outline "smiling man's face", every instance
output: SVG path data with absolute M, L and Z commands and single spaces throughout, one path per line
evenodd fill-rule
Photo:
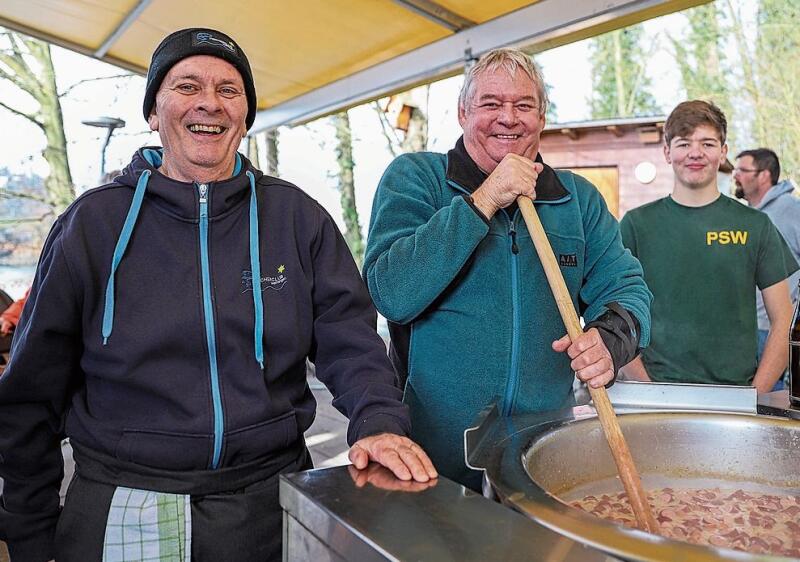
M 541 110 L 541 102 L 536 95 L 537 89 L 532 79 L 524 72 L 518 69 L 513 76 L 503 69 L 488 71 L 476 76 L 472 97 L 466 101 L 466 106 L 459 108 L 459 122 L 464 132 L 464 143 L 469 155 L 484 172 L 491 173 L 507 154 L 512 153 L 534 159 L 538 153 L 540 136 L 545 124 L 545 117 Z
M 176 180 L 206 182 L 227 179 L 232 173 L 235 162 L 235 153 L 246 131 L 245 121 L 248 109 L 243 80 L 237 69 L 226 61 L 216 57 L 200 55 L 186 58 L 175 64 L 166 75 L 156 96 L 155 108 L 148 121 L 151 129 L 159 133 L 164 149 L 162 173 Z

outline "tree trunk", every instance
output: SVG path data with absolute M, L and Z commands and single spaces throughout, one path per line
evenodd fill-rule
M 267 167 L 266 171 L 268 175 L 275 176 L 279 176 L 279 133 L 277 128 L 266 132 L 265 136 L 266 140 Z
M 255 168 L 260 168 L 259 162 L 258 145 L 257 139 L 258 133 L 247 136 L 247 157 Z
M 364 245 L 356 204 L 354 181 L 354 164 L 352 150 L 352 137 L 349 117 L 346 110 L 333 116 L 333 122 L 335 127 L 337 143 L 335 151 L 339 168 L 338 179 L 338 186 L 344 222 L 346 228 L 344 236 L 359 268 L 363 267 Z
M 46 146 L 42 153 L 50 168 L 50 173 L 45 182 L 49 202 L 58 213 L 67 207 L 75 199 L 75 192 L 68 160 L 66 137 L 65 138 L 62 112 L 49 45 L 43 42 L 35 40 L 25 40 L 26 44 L 42 69 L 39 80 L 40 86 L 39 93 L 36 97 L 40 105 L 40 122 L 46 137 Z
M 623 61 L 621 39 L 622 29 L 611 32 L 613 44 L 613 50 L 615 69 L 616 101 L 616 116 L 621 117 L 626 115 L 625 109 L 626 103 L 626 86 L 622 68 L 626 61 Z M 632 98 L 636 93 L 631 92 Z
M 592 85 L 591 112 L 592 119 L 603 119 L 654 114 L 658 109 L 655 99 L 649 91 L 651 83 L 645 72 L 645 67 L 650 55 L 642 47 L 643 26 L 638 24 L 624 29 L 606 33 L 591 40 Z
M 800 132 L 797 125 L 800 120 L 800 66 L 798 62 L 797 49 L 800 44 L 800 31 L 798 27 L 800 8 L 797 3 L 774 0 L 760 0 L 758 15 L 758 31 L 756 47 L 757 72 L 759 80 L 758 85 L 763 93 L 761 103 L 756 112 L 761 135 L 755 139 L 758 144 L 775 150 L 780 159 L 783 175 L 797 180 L 800 175 Z
M 427 150 L 428 136 L 428 124 L 427 119 L 422 110 L 416 107 L 412 107 L 411 115 L 406 133 L 401 145 L 401 151 L 405 153 L 410 152 L 420 152 Z
M 754 108 L 758 108 L 761 104 L 761 91 L 758 85 L 758 80 L 756 74 L 756 66 L 753 55 L 748 47 L 748 43 L 743 24 L 730 0 L 728 0 L 727 4 L 729 16 L 732 22 L 732 29 L 735 42 L 740 61 L 739 62 L 744 83 L 744 94 L 749 97 Z M 757 139 L 764 138 L 766 134 L 766 130 L 765 126 L 756 110 L 756 113 L 753 124 L 754 130 L 754 135 Z

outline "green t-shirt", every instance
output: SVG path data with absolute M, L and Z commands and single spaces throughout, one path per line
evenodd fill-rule
M 701 207 L 686 207 L 667 197 L 628 212 L 621 221 L 622 241 L 641 262 L 646 283 L 653 294 L 651 343 L 641 357 L 653 381 L 747 385 L 752 382 L 757 365 L 756 287 L 763 289 L 787 278 L 798 266 L 785 242 L 766 214 L 743 205 L 726 196 L 720 196 L 716 201 Z

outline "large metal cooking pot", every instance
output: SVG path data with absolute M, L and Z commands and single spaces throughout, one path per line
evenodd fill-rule
M 760 556 L 722 548 L 698 546 L 653 535 L 602 520 L 570 506 L 566 502 L 594 493 L 615 493 L 623 491 L 612 457 L 593 408 L 583 407 L 544 414 L 501 418 L 496 409 L 487 409 L 479 427 L 466 433 L 468 464 L 485 470 L 486 480 L 501 501 L 557 532 L 626 560 L 656 561 L 789 560 L 781 557 Z M 617 408 L 620 425 L 646 488 L 679 487 L 720 487 L 800 495 L 800 422 L 785 418 L 738 413 L 698 411 L 658 411 L 636 408 Z

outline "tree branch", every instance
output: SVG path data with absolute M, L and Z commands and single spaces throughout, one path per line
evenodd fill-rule
M 27 89 L 27 85 L 22 81 L 20 79 L 16 74 L 8 72 L 1 67 L 0 68 L 0 79 L 4 79 L 7 80 L 19 88 L 25 91 L 30 94 Z M 0 63 L 4 62 L 3 61 L 3 55 L 4 54 L 0 53 Z
M 429 83 L 425 87 L 426 91 L 425 98 L 425 111 L 424 132 L 426 143 L 425 150 L 429 149 L 428 148 L 429 138 L 429 128 L 430 106 L 430 91 L 431 87 Z
M 30 79 L 30 71 L 14 56 L 0 53 L 0 62 L 9 67 L 12 73 L 10 73 L 0 68 L 0 72 L 2 72 L 2 77 L 12 82 L 18 87 L 37 99 L 37 95 L 40 88 L 39 82 L 34 78 Z
M 27 193 L 22 192 L 12 191 L 6 188 L 0 188 L 0 198 L 9 199 L 24 199 L 33 201 L 44 204 L 50 206 L 50 205 L 46 198 Z
M 54 215 L 54 212 L 51 210 L 46 212 L 38 217 L 15 218 L 13 219 L 0 219 L 0 226 L 15 225 L 26 223 L 38 223 L 46 218 Z
M 13 62 L 9 62 L 9 60 L 3 61 L 11 67 L 13 71 L 20 75 L 25 82 L 39 85 L 39 83 L 35 73 L 30 68 L 24 59 L 24 54 L 19 44 L 19 37 L 13 33 L 8 35 L 14 54 L 12 55 L 4 55 L 8 59 L 13 59 Z M 23 40 L 26 44 L 28 47 L 28 42 Z
M 626 105 L 626 111 L 625 115 L 630 115 L 633 113 L 636 100 L 636 96 L 645 77 L 646 66 L 644 61 L 650 60 L 655 52 L 660 40 L 660 31 L 653 36 L 650 46 L 642 61 L 638 61 L 636 74 L 631 85 L 630 95 Z
M 30 114 L 23 112 L 8 105 L 1 101 L 0 102 L 0 107 L 4 108 L 9 111 L 15 114 L 28 120 L 44 131 L 45 129 L 44 125 L 37 120 L 35 114 Z
M 72 90 L 81 85 L 88 82 L 94 82 L 102 80 L 114 79 L 123 78 L 131 78 L 135 75 L 129 73 L 110 76 L 98 77 L 83 79 L 71 85 L 62 92 L 58 94 L 59 99 L 60 98 L 67 96 Z
M 393 127 L 389 124 L 385 114 L 379 103 L 376 100 L 372 105 L 378 116 L 381 126 L 382 132 L 387 142 L 387 147 L 393 157 L 397 157 L 397 151 L 396 147 L 400 145 L 401 141 L 397 135 Z M 392 137 L 393 134 L 394 140 Z

